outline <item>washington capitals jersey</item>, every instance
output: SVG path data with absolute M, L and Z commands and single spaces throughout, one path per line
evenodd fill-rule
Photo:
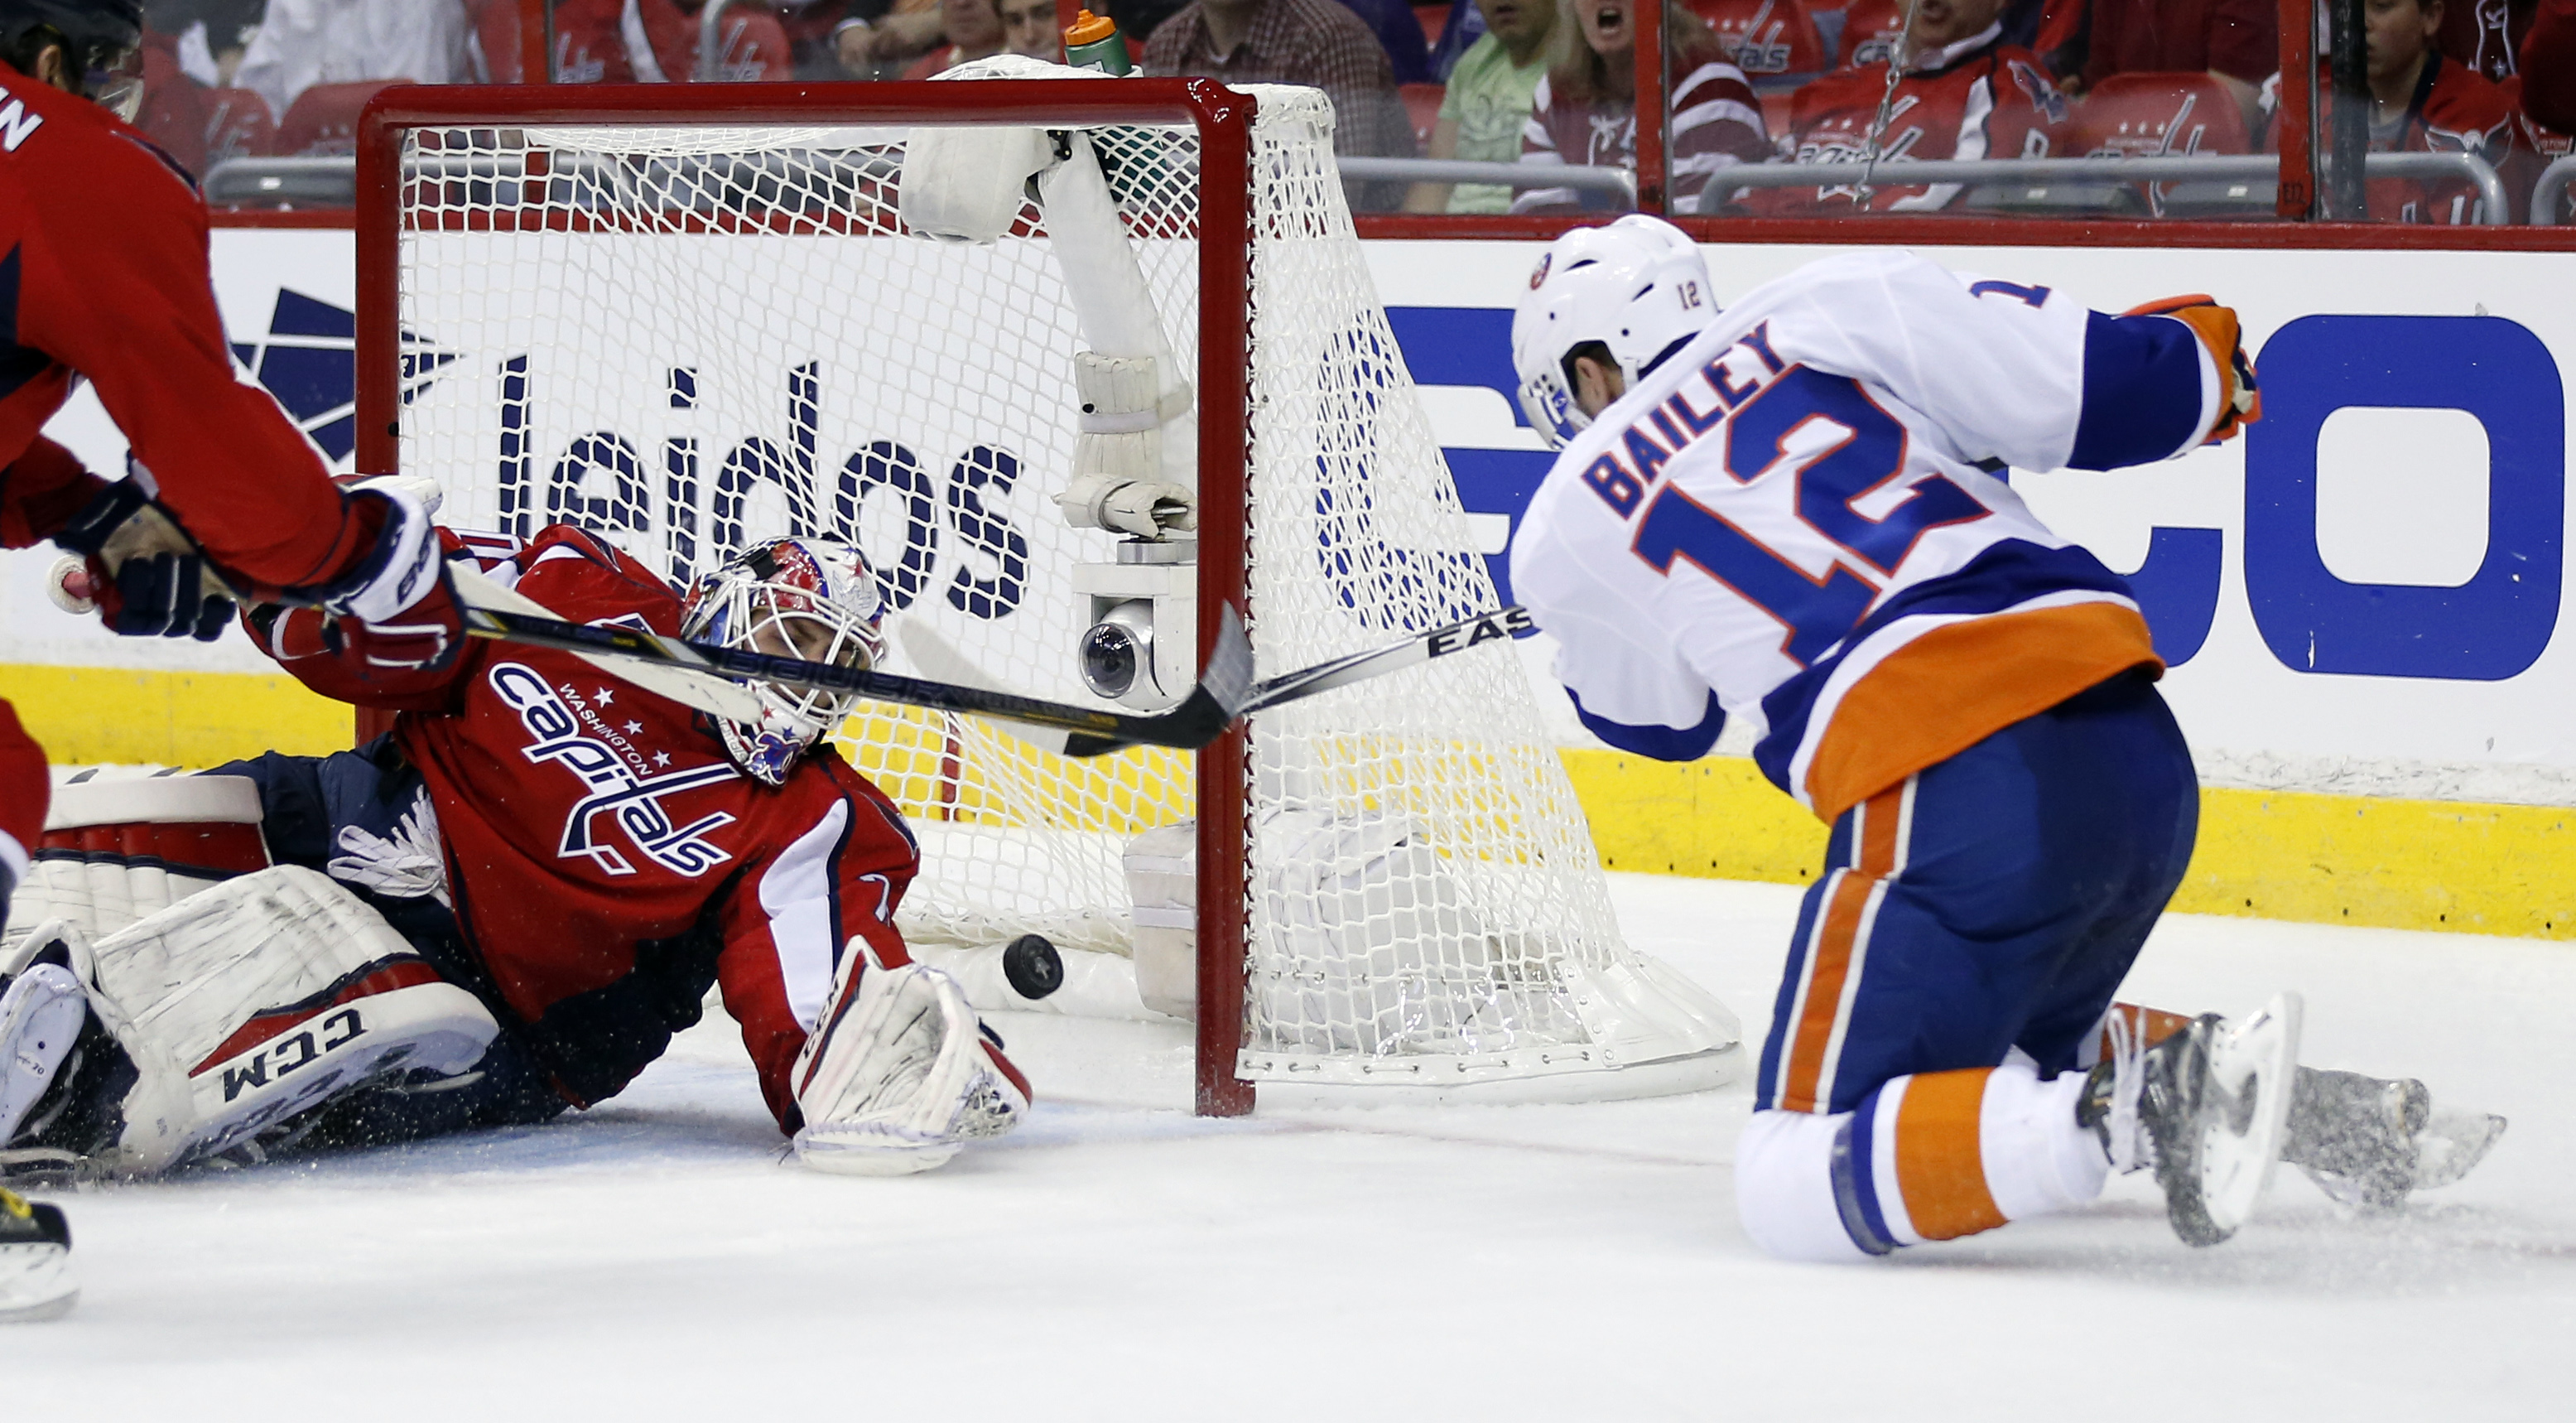
M 347 572 L 371 545 L 376 532 L 335 489 L 320 454 L 265 392 L 237 380 L 210 282 L 207 212 L 191 182 L 173 161 L 103 108 L 0 65 L 0 540 L 19 547 L 56 532 L 99 486 L 99 480 L 39 431 L 86 377 L 179 522 L 226 568 L 255 583 L 283 587 L 323 584 Z
M 2166 316 L 2106 317 L 2047 287 L 1977 279 L 1896 250 L 1824 259 L 1750 293 L 1654 367 L 1559 455 L 1512 543 L 1512 584 L 1539 624 L 1558 639 L 1557 671 L 1587 725 L 1617 746 L 1670 760 L 1705 755 L 1729 715 L 1754 723 L 1762 772 L 1824 819 L 2015 722 L 2132 667 L 2161 668 L 2127 584 L 2085 551 L 2050 533 L 1991 467 L 2108 469 L 2172 457 L 2202 443 L 2219 417 L 2219 369 L 2191 326 Z
M 886 966 L 909 961 L 892 920 L 919 862 L 913 838 L 893 804 L 826 746 L 811 751 L 776 788 L 741 774 L 698 712 L 617 679 L 566 653 L 475 640 L 452 669 L 361 682 L 318 648 L 309 611 L 267 640 L 282 664 L 317 691 L 347 701 L 402 710 L 393 736 L 425 781 L 458 928 L 496 995 L 567 1096 L 584 1105 L 617 1092 L 690 1021 L 711 979 L 742 1030 L 768 1103 L 784 1128 L 796 1125 L 789 1069 L 829 1001 L 839 960 L 863 940 Z M 663 581 L 616 549 L 572 527 L 554 525 L 491 574 L 573 622 L 636 624 L 675 635 L 681 603 Z

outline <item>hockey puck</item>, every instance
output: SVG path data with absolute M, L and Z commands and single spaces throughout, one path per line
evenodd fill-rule
M 1053 944 L 1043 936 L 1032 933 L 1023 935 L 1011 942 L 1003 951 L 1002 966 L 1009 985 L 1019 996 L 1032 1001 L 1046 998 L 1062 986 L 1065 976 L 1063 962 Z

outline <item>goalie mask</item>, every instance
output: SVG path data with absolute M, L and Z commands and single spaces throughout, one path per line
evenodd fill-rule
M 1523 411 L 1550 449 L 1560 449 L 1591 422 L 1576 400 L 1572 358 L 1589 346 L 1603 346 L 1630 386 L 1666 352 L 1702 331 L 1717 315 L 1703 256 L 1688 236 L 1669 223 L 1647 215 L 1629 215 L 1607 225 L 1569 231 L 1552 244 L 1532 273 L 1529 290 L 1515 311 L 1510 338 Z
M 683 608 L 681 636 L 743 650 L 861 669 L 872 668 L 884 653 L 883 606 L 873 572 L 855 546 L 820 538 L 793 537 L 763 541 L 740 552 L 692 585 Z M 757 723 L 718 718 L 718 731 L 734 764 L 766 784 L 781 785 L 799 757 L 843 720 L 857 696 L 755 683 L 763 714 Z

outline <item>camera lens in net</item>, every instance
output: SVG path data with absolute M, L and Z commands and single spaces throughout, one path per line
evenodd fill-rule
M 1145 650 L 1134 630 L 1117 622 L 1103 622 L 1092 627 L 1084 634 L 1079 651 L 1079 670 L 1085 684 L 1095 695 L 1113 699 L 1124 695 L 1135 685 Z

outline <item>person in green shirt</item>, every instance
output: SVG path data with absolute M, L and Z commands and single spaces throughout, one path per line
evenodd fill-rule
M 1476 0 L 1488 31 L 1461 55 L 1448 80 L 1446 93 L 1429 144 L 1429 158 L 1512 163 L 1520 157 L 1522 130 L 1531 113 L 1535 88 L 1557 55 L 1572 26 L 1560 19 L 1557 0 Z M 1509 209 L 1512 190 L 1502 185 L 1419 183 L 1412 185 L 1404 210 L 1419 213 L 1502 213 Z

